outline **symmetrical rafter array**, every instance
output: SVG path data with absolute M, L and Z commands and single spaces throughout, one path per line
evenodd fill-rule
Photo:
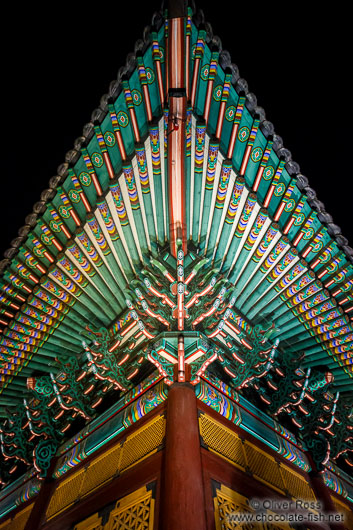
M 292 412 L 289 385 L 273 380 L 275 368 L 284 370 L 278 358 L 295 359 L 303 352 L 305 356 L 297 367 L 299 380 L 309 381 L 308 370 L 325 364 L 333 377 L 331 392 L 338 404 L 351 387 L 353 339 L 353 275 L 352 252 L 304 177 L 268 121 L 228 56 L 189 8 L 185 22 L 155 16 L 151 32 L 140 43 L 134 57 L 120 73 L 80 137 L 37 204 L 3 260 L 0 297 L 0 407 L 21 402 L 29 377 L 36 373 L 53 385 L 66 357 L 87 363 L 88 386 L 108 384 L 110 391 L 124 391 L 143 374 L 151 362 L 169 382 L 187 377 L 195 382 L 213 362 L 238 389 L 258 384 L 266 404 L 269 386 L 283 385 L 283 403 L 272 413 Z M 171 42 L 178 42 L 185 52 L 180 78 L 167 65 L 173 60 Z M 79 378 L 73 378 L 68 385 L 72 397 L 85 391 Z M 93 403 L 84 401 L 75 411 L 89 418 Z M 28 422 L 36 429 L 35 411 L 27 401 Z M 282 377 L 296 381 L 292 369 Z M 299 428 L 303 420 L 293 414 Z

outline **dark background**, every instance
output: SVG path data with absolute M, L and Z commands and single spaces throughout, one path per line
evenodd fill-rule
M 35 203 L 78 136 L 121 66 L 125 63 L 126 54 L 133 50 L 135 41 L 142 36 L 144 26 L 150 24 L 152 13 L 160 7 L 160 0 L 145 2 L 120 2 L 85 4 L 48 4 L 41 9 L 32 3 L 20 7 L 18 3 L 9 4 L 2 25 L 2 99 L 1 112 L 3 134 L 1 163 L 0 260 Z M 214 34 L 218 35 L 253 92 L 288 149 L 330 214 L 353 246 L 353 230 L 350 218 L 353 208 L 351 110 L 349 75 L 351 67 L 348 14 L 320 4 L 320 11 L 309 13 L 305 6 L 285 4 L 286 11 L 274 5 L 259 8 L 256 4 L 220 0 L 212 3 L 199 0 L 196 6 L 203 8 L 207 21 L 212 24 Z

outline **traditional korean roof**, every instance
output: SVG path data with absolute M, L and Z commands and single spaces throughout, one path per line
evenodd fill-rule
M 271 415 L 290 415 L 299 429 L 314 421 L 318 433 L 322 423 L 332 437 L 341 428 L 341 442 L 330 457 L 345 453 L 346 428 L 352 428 L 353 326 L 353 251 L 288 152 L 234 64 L 200 13 L 188 9 L 185 44 L 189 60 L 186 64 L 187 107 L 184 121 L 168 112 L 167 59 L 168 23 L 161 12 L 154 15 L 151 26 L 128 59 L 78 139 L 28 217 L 1 264 L 0 297 L 0 414 L 7 419 L 7 407 L 18 406 L 17 423 L 34 425 L 37 412 L 54 406 L 56 422 L 63 416 L 66 421 L 59 425 L 63 435 L 80 415 L 85 421 L 93 417 L 108 394 L 129 390 L 156 368 L 168 384 L 172 382 L 174 366 L 178 363 L 179 332 L 184 331 L 185 361 L 194 384 L 209 370 L 238 390 L 257 393 Z M 185 232 L 172 231 L 178 197 L 169 178 L 167 159 L 168 143 L 178 127 L 185 127 Z M 51 435 L 55 437 L 58 422 L 51 425 Z M 176 90 L 168 98 L 184 96 Z M 8 419 L 2 432 L 8 432 Z

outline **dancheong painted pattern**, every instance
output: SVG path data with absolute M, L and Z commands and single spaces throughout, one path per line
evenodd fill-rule
M 218 39 L 205 29 L 201 15 L 189 9 L 184 28 L 167 22 L 162 13 L 155 14 L 151 28 L 106 94 L 53 178 L 0 264 L 0 396 L 1 482 L 5 484 L 34 465 L 39 477 L 44 476 L 59 445 L 108 406 L 110 397 L 130 392 L 151 374 L 168 384 L 188 377 L 195 386 L 203 380 L 222 382 L 263 408 L 278 424 L 290 426 L 321 467 L 330 461 L 352 466 L 353 252 L 329 216 L 266 117 Z M 182 35 L 184 49 L 183 86 L 168 70 L 168 40 L 175 34 Z M 180 169 L 174 153 L 181 148 Z

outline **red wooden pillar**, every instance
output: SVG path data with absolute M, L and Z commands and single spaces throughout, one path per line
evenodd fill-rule
M 201 455 L 198 422 L 196 399 L 194 388 L 188 383 L 174 383 L 169 390 L 167 409 L 167 424 L 165 458 L 164 479 L 164 485 L 161 496 L 161 506 L 162 526 L 163 530 L 205 530 L 206 524 L 204 489 L 201 461 Z

